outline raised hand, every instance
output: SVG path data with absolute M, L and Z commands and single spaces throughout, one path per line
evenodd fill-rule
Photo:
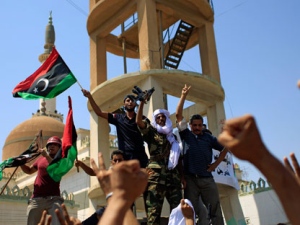
M 48 153 L 46 148 L 47 147 L 38 149 L 38 152 L 42 154 L 41 155 L 45 157 L 48 156 Z
M 45 209 L 42 214 L 42 216 L 40 222 L 39 221 L 38 225 L 50 225 L 51 223 L 52 218 L 50 214 L 47 219 L 47 212 Z
M 80 225 L 82 224 L 80 220 L 74 217 L 70 217 L 69 215 L 66 207 L 65 204 L 62 204 L 61 207 L 63 214 L 62 216 L 61 213 L 59 209 L 56 209 L 55 212 L 61 225 Z M 52 220 L 52 216 L 50 214 L 47 219 L 47 212 L 48 211 L 44 210 L 40 221 L 38 224 L 39 225 L 51 225 Z
M 192 207 L 188 204 L 186 203 L 184 199 L 181 199 L 180 205 L 181 203 L 181 209 L 182 213 L 185 218 L 189 218 L 194 219 L 194 211 Z
M 124 161 L 120 163 L 119 163 L 113 167 L 113 171 L 111 175 L 111 187 L 114 194 L 115 195 L 117 190 L 122 197 L 124 193 L 124 197 L 132 204 L 135 200 L 138 197 L 144 192 L 148 181 L 148 175 L 145 171 L 140 168 L 140 163 L 136 160 L 131 160 L 127 161 Z
M 91 95 L 91 94 L 88 90 L 82 89 L 81 90 L 82 92 L 85 97 L 89 98 Z
M 246 115 L 241 117 L 236 118 L 225 121 L 224 127 L 223 128 L 223 132 L 219 135 L 218 139 L 221 144 L 225 146 L 238 158 L 252 162 L 254 161 L 262 155 L 267 152 L 267 150 L 262 140 L 259 132 L 254 118 L 250 115 Z
M 92 166 L 102 188 L 106 194 L 111 192 L 113 193 L 109 201 L 109 203 L 98 225 L 113 225 L 117 224 L 132 225 L 137 225 L 139 224 L 133 213 L 130 208 L 130 207 L 137 197 L 139 197 L 144 191 L 146 187 L 148 179 L 148 175 L 146 171 L 141 169 L 138 161 L 134 160 L 124 161 L 117 164 L 111 169 L 108 171 L 106 171 L 102 155 L 100 152 L 99 157 L 99 169 L 96 165 L 94 161 L 92 161 Z
M 76 167 L 80 167 L 80 166 L 82 162 L 79 160 L 75 160 L 74 165 Z
M 183 108 L 186 97 L 187 96 L 189 91 L 191 87 L 192 86 L 187 86 L 185 83 L 185 85 L 182 89 L 181 96 L 177 105 L 176 110 L 176 120 L 178 123 L 182 121 L 183 117 Z
M 63 215 L 61 215 L 60 210 L 56 209 L 55 212 L 58 218 L 61 225 L 80 225 L 82 224 L 80 220 L 74 217 L 70 217 L 69 215 L 66 207 L 65 204 L 62 204 L 61 206 L 63 213 Z
M 112 191 L 111 188 L 110 178 L 112 171 L 110 170 L 106 170 L 106 167 L 104 162 L 103 155 L 104 154 L 100 153 L 98 155 L 98 160 L 99 166 L 97 166 L 94 160 L 95 159 L 91 159 L 91 165 L 93 170 L 97 177 L 99 183 L 102 189 L 105 194 L 106 195 Z
M 185 85 L 182 89 L 182 95 L 186 96 L 188 93 L 191 87 L 192 86 L 187 86 L 185 83 Z
M 252 115 L 246 115 L 241 117 L 229 120 L 225 122 L 224 129 L 218 138 L 220 143 L 227 147 L 234 155 L 243 160 L 247 160 L 256 166 L 265 176 L 272 186 L 280 200 L 287 216 L 291 224 L 300 224 L 299 204 L 300 198 L 299 165 L 294 155 L 291 155 L 292 162 L 294 169 L 289 162 L 287 158 L 284 161 L 284 165 L 275 157 L 271 153 L 264 144 L 259 133 L 255 120 Z M 290 172 L 294 171 L 294 175 Z
M 298 181 L 300 182 L 300 167 L 297 159 L 294 153 L 291 153 L 290 156 L 292 164 L 292 166 L 290 163 L 288 158 L 286 157 L 284 157 L 284 163 L 285 167 L 293 173 L 294 173 Z

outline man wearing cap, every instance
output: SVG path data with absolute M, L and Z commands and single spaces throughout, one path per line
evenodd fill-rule
M 143 140 L 141 135 L 137 127 L 136 122 L 136 117 L 135 108 L 137 104 L 134 95 L 126 95 L 123 101 L 124 105 L 125 113 L 111 113 L 102 111 L 98 105 L 97 105 L 89 91 L 82 89 L 83 95 L 88 98 L 93 109 L 97 115 L 103 118 L 108 120 L 109 123 L 116 126 L 118 142 L 118 148 L 124 152 L 124 159 L 127 160 L 134 159 L 138 159 L 142 168 L 146 167 L 148 163 L 148 158 L 146 154 Z M 147 117 L 143 116 L 143 120 Z
M 177 126 L 179 131 L 180 137 L 183 142 L 184 150 L 184 174 L 186 182 L 186 187 L 184 191 L 185 198 L 191 201 L 195 210 L 195 212 L 198 216 L 198 224 L 203 225 L 213 224 L 214 225 L 224 225 L 223 221 L 219 198 L 218 188 L 211 173 L 225 157 L 227 153 L 227 149 L 222 146 L 218 141 L 217 138 L 208 133 L 203 131 L 203 119 L 201 115 L 197 114 L 193 115 L 190 120 L 189 123 L 191 130 L 188 129 L 186 120 L 182 115 L 184 102 L 190 89 L 190 86 L 185 85 L 182 90 L 181 97 L 177 106 L 176 113 Z M 213 148 L 221 152 L 217 160 L 213 164 L 212 162 Z M 209 223 L 208 216 L 205 209 L 199 202 L 200 196 L 209 213 L 212 223 Z
M 25 165 L 20 166 L 23 172 L 27 174 L 32 174 L 37 171 L 37 175 L 34 184 L 33 194 L 29 200 L 27 210 L 27 217 L 28 215 L 27 225 L 37 225 L 42 217 L 43 210 L 47 210 L 48 214 L 52 215 L 52 225 L 59 225 L 60 223 L 55 213 L 55 209 L 61 210 L 60 207 L 64 200 L 60 195 L 60 182 L 55 182 L 49 175 L 46 169 L 53 159 L 61 147 L 62 143 L 60 138 L 56 136 L 53 136 L 48 139 L 46 146 L 46 149 L 38 149 L 42 156 L 37 159 L 36 162 L 29 166 Z
M 181 183 L 185 186 L 185 182 L 182 178 L 182 168 L 179 145 L 174 134 L 169 112 L 163 109 L 154 110 L 152 123 L 142 118 L 144 103 L 145 102 L 141 101 L 137 113 L 136 121 L 144 140 L 148 145 L 150 155 L 150 159 L 147 168 L 149 174 L 148 183 L 144 196 L 144 200 L 147 216 L 147 225 L 160 225 L 160 216 L 162 209 L 164 198 L 166 197 L 170 205 L 171 210 L 177 207 L 182 198 Z

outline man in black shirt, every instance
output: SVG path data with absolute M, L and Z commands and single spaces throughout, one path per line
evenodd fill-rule
M 127 160 L 134 159 L 138 159 L 142 168 L 146 167 L 148 163 L 148 158 L 145 151 L 144 142 L 135 122 L 136 118 L 135 108 L 137 104 L 134 95 L 126 95 L 124 99 L 124 106 L 125 112 L 124 114 L 120 113 L 111 113 L 102 111 L 98 105 L 97 105 L 89 91 L 82 89 L 84 96 L 88 98 L 93 109 L 97 115 L 103 118 L 108 120 L 109 123 L 116 126 L 118 141 L 118 149 L 124 151 L 124 159 Z

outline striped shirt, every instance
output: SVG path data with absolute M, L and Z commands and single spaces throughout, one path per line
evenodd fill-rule
M 187 174 L 197 175 L 201 177 L 212 177 L 212 173 L 207 171 L 209 165 L 212 161 L 213 149 L 217 150 L 222 151 L 224 147 L 218 142 L 217 138 L 207 133 L 203 133 L 199 135 L 196 135 L 190 131 L 187 127 L 187 123 L 184 118 L 177 126 L 180 132 L 179 133 L 181 138 L 183 142 L 184 152 L 184 173 Z

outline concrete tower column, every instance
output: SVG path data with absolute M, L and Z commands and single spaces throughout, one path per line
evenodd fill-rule
M 94 89 L 100 84 L 107 80 L 107 76 L 106 53 L 106 42 L 104 38 L 91 38 L 90 41 L 90 89 L 93 94 Z M 95 159 L 98 159 L 98 152 L 101 151 L 104 157 L 106 165 L 109 165 L 109 128 L 106 120 L 99 118 L 93 111 L 91 112 L 95 115 L 91 115 L 91 129 L 90 131 L 92 140 L 96 140 L 91 142 L 90 155 L 92 157 Z M 101 149 L 99 148 L 98 143 L 101 143 Z
M 109 126 L 107 120 L 104 119 L 97 116 L 89 105 L 89 109 L 91 110 L 90 119 L 90 157 L 94 159 L 98 165 L 98 153 L 102 151 L 104 158 L 106 165 L 109 165 Z M 107 80 L 106 52 L 106 42 L 104 38 L 95 37 L 91 37 L 90 40 L 90 89 L 92 94 L 96 87 Z M 98 200 L 93 197 L 94 193 L 98 193 L 97 197 L 101 192 L 100 188 L 96 188 L 99 186 L 98 181 L 95 177 L 90 177 L 90 186 L 93 193 L 89 193 L 90 199 L 90 206 L 91 212 L 97 208 Z M 103 106 L 99 105 L 100 109 Z
M 95 37 L 91 37 L 90 40 L 90 88 L 92 92 L 96 87 L 100 84 L 106 81 L 107 79 L 107 65 L 106 46 L 106 42 L 105 38 Z
M 92 93 L 96 87 L 107 80 L 107 73 L 106 50 L 106 42 L 104 38 L 99 38 L 95 37 L 90 39 L 90 89 Z M 95 159 L 98 159 L 98 152 L 100 151 L 103 153 L 106 165 L 109 165 L 109 131 L 107 121 L 98 117 L 94 112 L 92 112 L 91 119 L 91 128 L 90 132 L 92 141 L 91 140 L 90 156 Z M 101 150 L 99 147 L 99 143 L 101 143 Z
M 217 102 L 216 104 L 207 108 L 207 116 L 208 124 L 210 131 L 214 134 L 212 135 L 217 136 L 221 133 L 222 129 L 223 122 L 225 119 L 225 113 L 224 109 L 223 102 Z
M 244 216 L 242 210 L 238 197 L 238 191 L 234 188 L 230 186 L 217 183 L 218 188 L 219 190 L 221 206 L 222 206 L 223 214 L 228 225 L 245 224 Z M 225 120 L 225 114 L 224 107 L 222 102 L 217 102 L 214 106 L 208 107 L 207 110 L 208 125 L 210 129 L 214 136 L 218 136 L 218 134 L 222 132 L 222 127 Z
M 223 211 L 224 216 L 226 220 L 227 225 L 244 225 L 246 224 L 240 202 L 238 198 L 237 190 L 232 187 L 220 184 L 218 184 L 218 188 L 220 193 L 222 193 L 220 200 Z
M 97 0 L 90 0 L 89 3 L 89 7 L 90 11 L 93 9 L 96 4 Z
M 214 31 L 212 22 L 210 22 L 198 28 L 199 44 L 201 58 L 202 72 L 202 73 L 206 75 L 212 76 L 216 80 L 220 82 L 220 75 L 218 61 L 216 48 Z
M 139 43 L 140 63 L 140 70 L 144 70 L 155 69 L 161 68 L 160 55 L 159 40 L 158 29 L 157 18 L 156 5 L 155 1 L 151 0 L 147 0 L 145 1 L 137 1 L 138 25 L 138 39 Z

